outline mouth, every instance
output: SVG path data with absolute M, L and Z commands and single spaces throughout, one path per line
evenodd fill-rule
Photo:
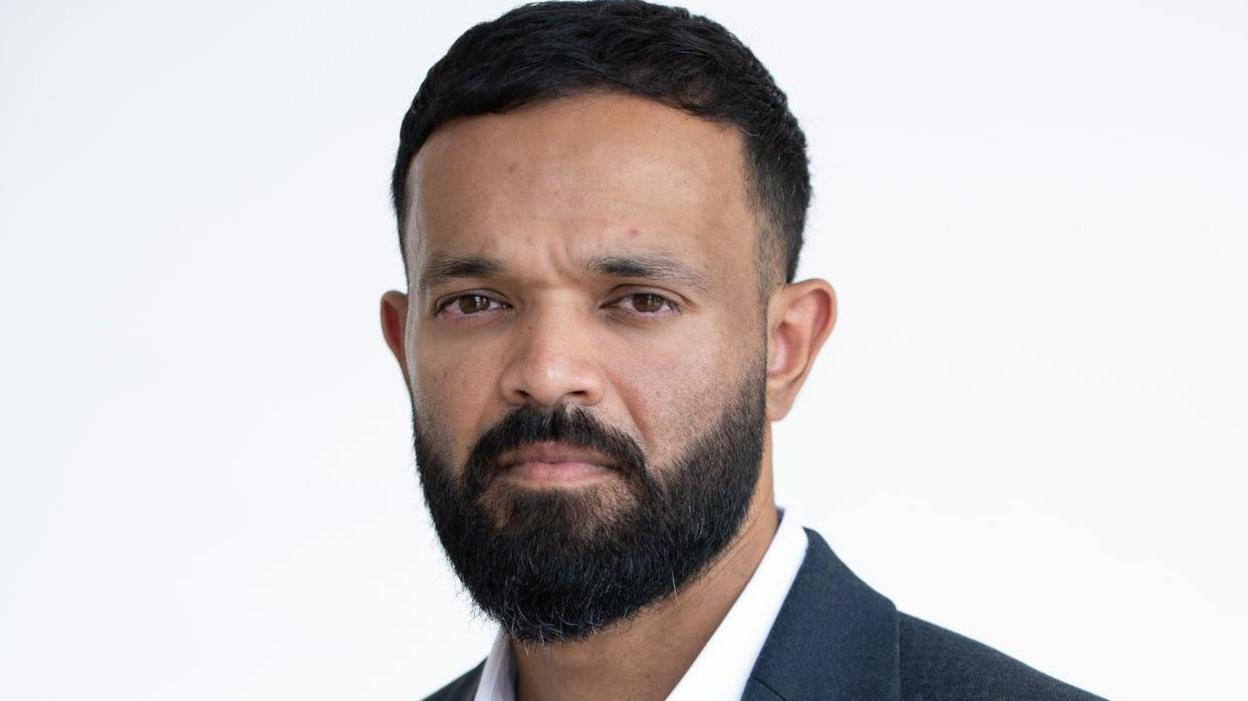
M 615 463 L 605 455 L 592 450 L 577 448 L 553 442 L 544 442 L 524 446 L 504 453 L 499 461 L 502 477 L 531 486 L 547 487 L 575 485 L 609 476 L 615 471 Z

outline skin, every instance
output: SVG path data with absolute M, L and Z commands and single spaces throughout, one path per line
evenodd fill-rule
M 719 416 L 766 337 L 766 433 L 760 478 L 740 533 L 705 574 L 631 620 L 580 642 L 538 647 L 516 646 L 519 699 L 662 699 L 675 687 L 749 580 L 775 534 L 778 520 L 773 497 L 771 423 L 787 414 L 836 318 L 836 300 L 830 284 L 820 279 L 770 286 L 765 300 L 759 300 L 757 242 L 761 221 L 747 194 L 741 137 L 735 130 L 641 98 L 608 92 L 547 101 L 502 114 L 457 119 L 438 128 L 412 161 L 407 182 L 410 205 L 404 215 L 410 277 L 407 292 L 388 291 L 381 300 L 382 331 L 402 370 L 415 407 L 456 465 L 461 467 L 477 437 L 510 410 L 530 402 L 546 408 L 573 401 L 637 440 L 653 469 L 662 470 Z M 597 489 L 607 501 L 621 494 L 611 475 L 551 482 L 510 481 L 518 489 Z M 605 257 L 650 263 L 649 269 L 601 265 Z M 495 267 L 461 264 L 473 258 L 488 258 Z

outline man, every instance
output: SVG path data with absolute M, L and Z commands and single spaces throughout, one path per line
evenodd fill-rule
M 819 537 L 773 503 L 771 425 L 788 412 L 836 318 L 835 292 L 824 280 L 794 281 L 810 190 L 804 136 L 765 68 L 723 27 L 679 9 L 634 2 L 529 4 L 467 31 L 429 72 L 403 122 L 392 187 L 409 290 L 383 295 L 382 328 L 411 391 L 416 460 L 427 503 L 449 560 L 479 608 L 501 624 L 497 642 L 483 663 L 430 697 L 437 699 L 1093 699 L 978 643 L 903 614 L 854 576 Z

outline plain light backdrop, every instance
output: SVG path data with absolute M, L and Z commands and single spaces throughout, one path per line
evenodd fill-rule
M 414 699 L 478 662 L 494 632 L 474 615 L 445 564 L 416 485 L 406 391 L 378 327 L 380 293 L 404 285 L 387 188 L 400 118 L 429 66 L 465 28 L 508 9 L 509 3 L 44 2 L 4 0 L 0 4 L 0 697 L 15 699 Z M 691 2 L 736 32 L 772 71 L 809 137 L 815 192 L 800 277 L 826 276 L 840 292 L 841 318 L 791 416 L 776 427 L 778 499 L 826 537 L 849 567 L 904 610 L 980 640 L 1057 677 L 1115 699 L 1227 698 L 1240 688 L 1245 624 L 1244 504 L 1248 455 L 1248 6 L 1239 0 L 909 2 Z

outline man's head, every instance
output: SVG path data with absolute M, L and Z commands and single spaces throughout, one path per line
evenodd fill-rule
M 421 483 L 447 555 L 476 602 L 522 640 L 556 641 L 580 638 L 633 614 L 700 575 L 733 540 L 752 509 L 772 508 L 767 423 L 786 413 L 835 317 L 831 289 L 820 280 L 791 284 L 808 193 L 803 139 L 779 92 L 751 54 L 719 26 L 677 10 L 636 3 L 557 4 L 525 6 L 466 33 L 430 72 L 406 118 L 395 173 L 395 200 L 408 275 L 408 292 L 388 292 L 382 303 L 383 329 L 408 381 Z

